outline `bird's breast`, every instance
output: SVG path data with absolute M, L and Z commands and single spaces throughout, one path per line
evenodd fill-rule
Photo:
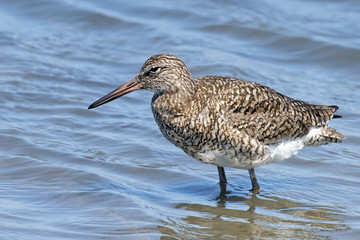
M 152 106 L 152 110 L 154 117 L 156 123 L 163 134 L 167 139 L 178 147 L 182 147 L 185 141 L 192 132 L 191 125 L 191 120 L 188 116 L 181 112 L 177 112 L 162 106 L 160 106 L 153 104 Z

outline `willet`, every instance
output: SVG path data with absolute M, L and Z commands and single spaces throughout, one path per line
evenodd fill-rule
M 215 76 L 206 76 L 193 79 L 186 65 L 177 56 L 166 54 L 159 54 L 151 57 L 147 60 L 136 77 L 93 103 L 89 106 L 89 110 L 136 90 L 144 89 L 154 92 L 151 104 L 155 120 L 164 136 L 171 142 L 193 158 L 205 163 L 217 165 L 221 191 L 225 193 L 227 181 L 224 167 L 248 169 L 252 185 L 252 192 L 258 192 L 260 187 L 256 178 L 254 168 L 261 165 L 283 160 L 295 154 L 305 146 L 315 146 L 327 144 L 333 142 L 339 142 L 346 137 L 341 133 L 328 127 L 327 123 L 333 118 L 342 117 L 333 113 L 339 108 L 333 105 L 316 105 L 288 97 L 268 87 L 252 82 L 229 77 Z

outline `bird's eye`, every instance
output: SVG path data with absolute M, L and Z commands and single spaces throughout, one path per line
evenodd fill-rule
M 151 68 L 150 68 L 149 72 L 153 73 L 157 72 L 160 68 L 161 67 L 153 67 Z
M 156 74 L 159 70 L 160 69 L 162 68 L 160 67 L 151 67 L 151 68 L 146 70 L 144 73 L 145 76 L 148 76 Z

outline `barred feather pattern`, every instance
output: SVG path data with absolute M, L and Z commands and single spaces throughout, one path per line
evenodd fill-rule
M 270 88 L 257 83 L 247 81 L 229 77 L 215 76 L 206 76 L 193 79 L 185 64 L 175 56 L 162 54 L 153 56 L 144 64 L 143 69 L 148 69 L 152 66 L 163 66 L 158 74 L 162 76 L 161 81 L 166 81 L 166 88 L 160 88 L 161 82 L 149 89 L 155 92 L 152 102 L 152 109 L 155 120 L 164 136 L 171 142 L 182 149 L 189 155 L 198 160 L 207 163 L 223 167 L 245 168 L 249 169 L 264 164 L 285 159 L 296 153 L 304 146 L 315 146 L 327 144 L 333 142 L 339 142 L 346 137 L 341 133 L 328 127 L 328 123 L 333 117 L 338 107 L 333 105 L 316 105 L 288 97 Z

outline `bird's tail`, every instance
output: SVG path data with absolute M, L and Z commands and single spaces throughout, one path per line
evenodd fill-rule
M 342 138 L 343 139 L 347 138 L 340 132 L 327 126 L 328 125 L 325 125 L 320 127 L 312 128 L 309 133 L 305 136 L 304 141 L 305 146 L 312 146 L 325 145 L 333 142 L 338 143 L 342 142 Z

